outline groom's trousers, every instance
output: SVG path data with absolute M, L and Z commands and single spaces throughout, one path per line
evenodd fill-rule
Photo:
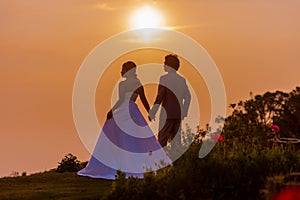
M 172 144 L 179 146 L 181 145 L 181 119 L 166 119 L 165 123 L 162 128 L 160 126 L 160 129 L 158 133 L 158 140 L 161 146 L 163 147 L 167 145 L 168 140 L 170 141 L 174 139 L 174 141 L 172 141 Z

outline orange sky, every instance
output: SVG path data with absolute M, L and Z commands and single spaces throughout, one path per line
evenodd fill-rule
M 146 4 L 152 6 L 161 12 L 165 19 L 165 25 L 170 26 L 198 41 L 208 52 L 216 63 L 223 77 L 227 94 L 228 103 L 248 98 L 250 90 L 255 94 L 278 90 L 289 91 L 300 85 L 300 31 L 299 14 L 300 2 L 295 0 L 285 1 L 274 0 L 270 1 L 240 1 L 236 0 L 196 1 L 160 1 L 145 1 L 131 0 L 125 1 L 73 0 L 53 0 L 49 1 L 27 0 L 15 0 L 11 1 L 0 1 L 0 82 L 1 103 L 0 128 L 0 157 L 2 161 L 0 167 L 0 176 L 8 175 L 13 171 L 25 172 L 29 173 L 41 171 L 55 167 L 62 157 L 69 152 L 78 156 L 79 160 L 88 160 L 89 154 L 79 139 L 72 119 L 72 90 L 77 71 L 85 57 L 97 44 L 115 34 L 128 30 L 129 26 L 129 19 L 133 11 Z M 106 111 L 106 106 L 101 111 L 101 103 L 96 103 L 98 116 L 101 123 L 104 119 L 101 113 Z M 159 62 L 163 60 L 156 56 L 153 61 L 149 57 L 146 61 Z M 96 102 L 101 102 L 101 93 L 97 92 Z M 140 64 L 144 63 L 137 57 L 131 59 Z M 193 82 L 193 78 L 189 78 L 189 82 Z M 115 77 L 120 77 L 118 72 Z M 111 66 L 116 68 L 120 66 Z

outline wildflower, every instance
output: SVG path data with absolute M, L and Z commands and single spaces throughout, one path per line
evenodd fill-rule
M 214 143 L 215 142 L 220 142 L 224 140 L 223 136 L 220 134 L 212 134 L 212 137 L 211 137 Z
M 300 192 L 300 188 L 298 187 L 294 187 L 296 188 L 286 188 L 281 191 L 271 198 L 273 200 L 292 200 L 299 199 Z
M 280 129 L 278 125 L 273 125 L 269 128 L 271 128 L 271 130 L 277 133 L 281 130 Z
M 222 135 L 220 134 L 218 138 L 218 142 L 224 141 L 222 140 L 224 139 Z

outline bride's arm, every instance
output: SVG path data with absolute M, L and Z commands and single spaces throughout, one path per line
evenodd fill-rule
M 150 107 L 145 95 L 143 86 L 140 86 L 137 90 L 137 91 L 139 95 L 143 105 L 147 112 L 149 113 Z

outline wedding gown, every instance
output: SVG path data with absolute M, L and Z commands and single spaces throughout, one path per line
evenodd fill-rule
M 115 179 L 116 172 L 119 170 L 126 173 L 126 177 L 132 176 L 134 177 L 143 178 L 144 173 L 150 170 L 155 171 L 163 167 L 171 164 L 172 162 L 158 142 L 150 127 L 148 125 L 135 102 L 137 95 L 132 101 L 132 93 L 128 92 L 125 95 L 125 99 L 121 105 L 113 112 L 113 118 L 106 120 L 103 127 L 92 155 L 86 167 L 78 172 L 77 174 L 83 176 L 88 176 L 94 178 Z

